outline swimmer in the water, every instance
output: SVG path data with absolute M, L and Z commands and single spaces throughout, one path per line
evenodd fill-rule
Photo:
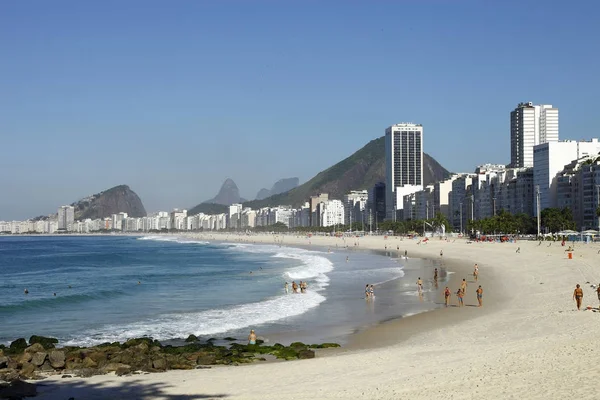
M 27 288 L 24 289 L 24 294 L 28 294 L 29 292 Z
M 56 296 L 56 293 L 54 291 L 53 296 Z

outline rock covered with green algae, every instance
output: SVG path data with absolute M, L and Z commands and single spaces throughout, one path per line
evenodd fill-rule
M 218 346 L 213 343 L 216 339 L 201 342 L 197 337 L 191 335 L 183 346 L 162 345 L 159 341 L 148 338 L 135 338 L 122 343 L 117 342 L 105 343 L 88 348 L 72 347 L 55 348 L 58 339 L 36 336 L 32 336 L 29 343 L 24 339 L 16 339 L 8 348 L 3 345 L 0 349 L 0 363 L 3 367 L 0 371 L 0 380 L 11 381 L 17 379 L 36 379 L 43 378 L 40 373 L 86 377 L 113 372 L 119 376 L 130 374 L 136 371 L 157 372 L 179 369 L 209 368 L 214 365 L 237 365 L 265 361 L 265 355 L 271 355 L 281 360 L 309 359 L 315 357 L 314 348 L 323 348 L 340 347 L 335 343 L 328 343 L 308 345 L 300 342 L 295 342 L 287 346 L 277 343 L 266 346 L 262 340 L 252 345 L 232 342 L 233 338 L 222 339 L 233 343 L 223 346 Z

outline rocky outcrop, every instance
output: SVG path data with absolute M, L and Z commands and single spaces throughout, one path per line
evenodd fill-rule
M 63 374 L 67 376 L 87 377 L 100 374 L 113 373 L 120 376 L 130 374 L 136 371 L 157 372 L 179 369 L 207 368 L 212 365 L 236 365 L 264 361 L 263 355 L 269 354 L 283 360 L 291 360 L 315 358 L 315 348 L 340 347 L 336 344 L 328 343 L 317 345 L 307 345 L 298 341 L 287 347 L 277 343 L 268 347 L 260 340 L 254 345 L 240 344 L 233 338 L 226 338 L 221 341 L 229 344 L 222 346 L 214 345 L 214 338 L 204 342 L 199 341 L 191 334 L 185 346 L 163 346 L 157 341 L 147 338 L 132 339 L 122 344 L 117 342 L 104 344 L 88 348 L 70 347 L 55 349 L 45 349 L 39 342 L 27 347 L 22 346 L 24 339 L 16 340 L 8 349 L 0 344 L 0 381 L 12 381 L 20 379 L 39 379 L 48 374 Z M 57 342 L 51 342 L 52 347 Z
M 115 187 L 82 199 L 72 204 L 75 209 L 75 219 L 83 219 L 92 218 L 90 219 L 106 218 L 121 212 L 127 213 L 129 217 L 145 217 L 147 214 L 141 200 L 137 194 L 126 185 L 120 185 Z
M 242 203 L 246 201 L 246 200 L 240 197 L 239 190 L 233 179 L 227 178 L 221 187 L 217 195 L 213 198 L 204 202 L 205 203 L 225 205 L 229 205 L 237 203 Z
M 256 200 L 261 200 L 273 195 L 275 195 L 286 192 L 295 188 L 299 185 L 299 178 L 296 177 L 292 178 L 287 178 L 278 180 L 272 187 L 270 190 L 264 188 L 259 191 L 256 197 Z

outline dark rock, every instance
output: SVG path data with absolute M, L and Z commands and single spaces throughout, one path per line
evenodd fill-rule
M 98 363 L 93 360 L 93 359 L 89 357 L 85 357 L 82 362 L 81 364 L 83 368 L 97 368 L 98 364 Z
M 128 374 L 130 374 L 132 369 L 131 368 L 130 366 L 126 365 L 122 365 L 117 368 L 115 372 L 117 376 L 122 376 Z
M 46 360 L 42 365 L 40 368 L 41 371 L 48 372 L 54 371 L 54 368 L 53 368 L 48 360 Z
M 77 377 L 81 377 L 86 378 L 99 374 L 100 373 L 96 370 L 89 368 L 84 368 L 77 371 L 76 374 Z
M 60 377 L 62 378 L 72 378 L 72 375 L 65 374 Z
M 315 358 L 315 352 L 312 350 L 302 350 L 298 352 L 298 358 L 301 359 L 306 359 Z
M 0 398 L 17 399 L 22 399 L 25 397 L 33 397 L 37 395 L 37 389 L 35 384 L 31 384 L 20 380 L 13 380 L 9 385 L 4 387 L 0 387 Z
M 35 343 L 25 349 L 24 351 L 25 353 L 29 353 L 44 352 L 45 350 L 45 348 L 39 343 Z
M 20 376 L 26 379 L 32 379 L 36 377 L 36 366 L 30 363 L 25 363 L 19 372 Z
M 24 338 L 20 338 L 10 343 L 10 352 L 13 354 L 19 353 L 24 351 L 28 346 L 27 342 Z
M 297 351 L 308 348 L 308 345 L 305 344 L 301 342 L 295 342 L 291 343 L 290 346 L 288 346 L 296 350 Z
M 231 337 L 226 337 L 222 340 L 229 341 L 235 341 L 238 339 Z
M 136 339 L 131 339 L 124 343 L 121 347 L 124 349 L 137 346 L 144 343 L 149 348 L 152 346 L 156 346 L 156 345 L 160 346 L 160 343 L 150 338 L 134 338 Z M 118 346 L 118 341 L 117 344 Z
M 202 354 L 197 357 L 196 364 L 201 365 L 212 365 L 216 364 L 216 360 L 217 358 L 215 354 L 211 353 L 204 353 L 206 354 Z
M 19 379 L 19 372 L 15 369 L 13 368 L 9 368 L 0 373 L 0 380 L 3 380 L 7 382 L 11 382 L 16 380 Z
M 119 368 L 123 368 L 126 367 L 130 369 L 132 368 L 128 365 L 120 363 L 110 363 L 106 365 L 102 368 L 103 373 L 104 372 L 116 372 Z
M 189 335 L 187 339 L 186 338 L 185 342 L 194 342 L 198 341 L 198 340 L 197 336 L 196 336 L 192 334 L 190 335 Z
M 46 360 L 47 354 L 46 352 L 37 352 L 35 353 L 34 353 L 30 362 L 34 365 L 39 367 L 40 366 L 45 363 L 43 362 Z
M 336 348 L 340 347 L 340 345 L 336 343 L 324 343 L 322 344 L 315 344 L 308 346 L 311 348 L 320 348 L 318 349 L 327 348 Z
M 8 367 L 9 358 L 5 356 L 0 356 L 0 369 L 3 369 Z
M 41 344 L 44 348 L 45 349 L 50 349 L 55 347 L 55 346 L 59 341 L 55 338 L 32 335 L 29 340 L 29 344 L 32 345 L 37 343 Z
M 167 369 L 167 364 L 165 359 L 161 358 L 160 359 L 156 359 L 152 361 L 152 367 L 157 370 L 163 371 Z
M 256 341 L 256 345 L 261 345 L 265 343 L 264 340 L 258 339 Z
M 65 364 L 65 354 L 63 351 L 55 350 L 50 353 L 48 357 L 51 365 L 52 365 L 52 367 L 56 369 L 60 369 L 64 368 Z

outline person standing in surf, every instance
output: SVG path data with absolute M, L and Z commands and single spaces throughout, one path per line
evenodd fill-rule
M 255 345 L 257 337 L 254 330 L 251 330 L 249 335 L 248 338 L 248 344 L 251 345 Z
M 445 302 L 445 307 L 448 307 L 450 303 L 450 299 L 451 293 L 450 289 L 447 287 L 446 287 L 444 292 Z
M 423 290 L 423 283 L 421 279 L 421 277 L 419 277 L 416 283 L 418 288 L 418 293 L 421 294 Z
M 288 282 L 285 282 L 284 289 L 286 294 L 289 294 L 289 289 Z
M 298 286 L 294 280 L 292 283 L 292 290 L 294 294 L 296 294 L 298 289 Z
M 366 284 L 365 291 L 365 298 L 368 299 L 370 298 L 370 295 L 369 284 Z
M 374 288 L 373 284 L 371 284 L 369 289 L 370 297 L 373 298 L 374 298 Z

